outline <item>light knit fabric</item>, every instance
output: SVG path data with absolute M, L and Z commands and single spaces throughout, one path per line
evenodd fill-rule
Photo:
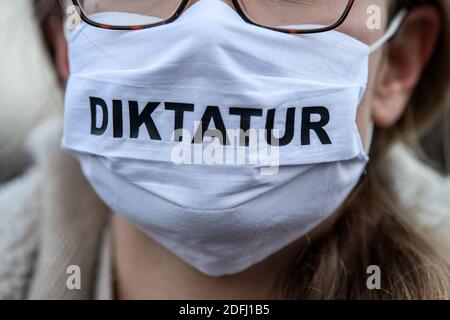
M 48 121 L 32 132 L 28 144 L 33 150 L 36 164 L 24 175 L 16 180 L 0 188 L 0 273 L 0 299 L 18 298 L 41 299 L 87 299 L 93 297 L 95 290 L 96 271 L 103 230 L 107 221 L 109 210 L 91 189 L 81 173 L 78 162 L 59 148 L 62 120 L 58 118 Z M 66 268 L 72 264 L 81 267 L 81 290 L 68 290 L 66 286 Z
M 444 177 L 430 167 L 419 161 L 412 151 L 402 144 L 398 144 L 393 146 L 384 159 L 384 166 L 390 170 L 393 187 L 402 203 L 404 209 L 402 217 L 407 223 L 418 231 L 424 234 L 426 238 L 438 248 L 442 250 L 447 250 L 448 254 L 444 255 L 450 259 L 450 177 Z

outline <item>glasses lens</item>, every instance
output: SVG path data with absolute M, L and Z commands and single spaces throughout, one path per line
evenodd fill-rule
M 245 12 L 248 18 L 257 24 L 273 28 L 303 30 L 317 29 L 334 25 L 343 16 L 350 1 L 348 0 L 240 0 L 241 7 Z
M 91 21 L 101 24 L 113 26 L 132 26 L 149 25 L 161 22 L 166 20 L 173 16 L 180 4 L 182 0 L 79 0 L 79 3 L 84 13 Z

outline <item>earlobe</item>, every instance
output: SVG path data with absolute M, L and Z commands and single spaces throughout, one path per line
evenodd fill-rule
M 385 57 L 379 70 L 378 75 L 374 102 L 372 106 L 372 117 L 377 126 L 382 127 L 389 127 L 395 124 L 402 116 L 414 89 L 418 83 L 425 68 L 434 50 L 438 38 L 441 25 L 440 16 L 436 8 L 432 6 L 421 6 L 412 10 L 394 39 L 389 44 L 385 49 Z

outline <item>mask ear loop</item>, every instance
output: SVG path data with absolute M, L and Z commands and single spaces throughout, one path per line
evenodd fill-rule
M 409 11 L 408 9 L 402 9 L 394 18 L 386 31 L 383 36 L 370 46 L 370 54 L 371 54 L 375 52 L 379 49 L 388 41 L 394 36 L 407 16 Z
M 370 54 L 374 53 L 382 47 L 388 41 L 394 36 L 407 16 L 409 11 L 406 9 L 402 9 L 394 18 L 386 31 L 383 36 L 370 46 Z M 368 155 L 370 151 L 372 143 L 374 132 L 374 124 L 371 120 L 369 124 L 368 124 L 366 141 L 364 147 L 366 154 Z
M 364 147 L 364 149 L 367 155 L 369 155 L 373 139 L 374 133 L 374 128 L 375 126 L 373 121 L 370 121 L 367 128 L 366 139 Z

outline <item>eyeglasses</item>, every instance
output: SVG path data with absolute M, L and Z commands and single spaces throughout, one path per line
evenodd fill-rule
M 299 34 L 325 32 L 339 27 L 346 19 L 353 5 L 356 0 L 232 0 L 234 7 L 243 20 L 250 24 L 284 33 Z M 187 7 L 189 0 L 72 0 L 73 4 L 79 8 L 80 15 L 83 21 L 92 26 L 106 29 L 119 30 L 137 30 L 154 27 L 170 23 L 177 19 Z M 128 14 L 126 19 L 120 16 L 121 12 Z

